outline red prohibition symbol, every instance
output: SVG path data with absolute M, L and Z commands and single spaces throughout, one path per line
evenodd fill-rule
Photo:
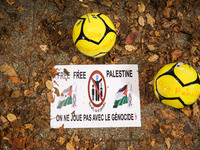
M 90 101 L 93 105 L 95 107 L 99 107 L 104 103 L 106 95 L 106 84 L 105 79 L 103 75 L 100 71 L 96 70 L 94 71 L 93 71 L 89 78 L 88 85 L 88 94 Z M 97 78 L 95 81 L 93 78 L 94 75 L 98 76 L 97 77 Z M 91 90 L 90 83 L 91 82 L 92 82 L 92 86 L 93 86 L 92 90 Z M 104 82 L 103 83 L 104 87 L 102 87 L 102 83 L 100 85 L 100 82 Z M 100 103 L 98 102 L 99 103 L 95 103 L 95 99 L 96 101 L 100 101 Z M 98 78 L 100 75 L 101 79 L 99 81 Z M 92 91 L 92 98 L 91 96 L 91 92 Z M 95 94 L 95 98 L 94 100 L 94 96 Z M 104 90 L 104 91 L 101 90 L 105 89 Z M 103 92 L 104 94 L 101 93 Z

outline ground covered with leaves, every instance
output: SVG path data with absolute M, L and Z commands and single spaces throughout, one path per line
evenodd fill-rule
M 102 149 L 113 150 L 117 149 L 121 150 L 125 149 L 132 150 L 162 149 L 181 150 L 183 149 L 194 150 L 200 149 L 200 103 L 199 99 L 192 105 L 180 110 L 171 108 L 164 105 L 159 102 L 154 95 L 153 88 L 153 78 L 160 68 L 166 64 L 174 62 L 183 62 L 193 66 L 200 74 L 200 0 L 194 0 L 110 0 L 103 1 L 95 0 L 1 0 L 0 3 L 0 149 L 5 150 L 15 149 L 38 150 L 64 149 L 71 150 L 78 149 L 82 150 L 89 149 L 98 150 Z M 142 127 L 138 128 L 108 128 L 86 129 L 65 129 L 61 127 L 58 129 L 51 129 L 49 125 L 50 120 L 51 86 L 51 78 L 54 73 L 53 65 L 72 65 L 75 64 L 139 64 L 141 108 L 141 115 Z M 99 12 L 109 16 L 115 25 L 117 32 L 117 37 L 115 45 L 109 53 L 103 57 L 96 59 L 90 58 L 80 53 L 72 42 L 72 32 L 73 26 L 78 18 L 87 13 Z

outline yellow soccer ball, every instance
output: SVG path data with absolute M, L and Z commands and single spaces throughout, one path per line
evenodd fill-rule
M 73 30 L 73 41 L 76 46 L 80 52 L 88 56 L 96 58 L 99 57 L 104 56 L 113 46 L 115 42 L 116 38 L 116 31 L 114 26 L 112 22 L 106 15 L 99 13 L 90 13 L 85 15 L 84 15 L 80 18 L 78 20 L 75 24 Z
M 172 63 L 166 65 L 162 68 L 160 70 L 155 77 L 154 82 L 154 92 L 156 96 L 162 103 L 172 107 L 177 108 L 179 109 L 184 107 L 185 106 L 193 104 L 199 97 L 200 95 L 200 77 L 196 71 L 190 66 L 188 64 L 178 63 Z

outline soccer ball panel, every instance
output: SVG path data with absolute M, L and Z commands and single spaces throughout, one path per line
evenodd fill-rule
M 180 97 L 179 96 L 180 93 L 177 93 L 177 89 L 181 89 L 183 87 L 180 84 L 173 76 L 169 75 L 164 75 L 157 79 L 156 83 L 157 85 L 157 90 L 161 95 L 162 96 L 166 98 L 176 97 Z
M 161 68 L 157 74 L 156 73 L 155 79 L 159 77 L 160 75 L 165 73 L 171 69 L 176 63 L 170 63 L 172 64 L 168 64 Z
M 116 34 L 112 32 L 108 33 L 107 35 L 102 42 L 98 45 L 88 41 L 84 40 L 79 40 L 76 45 L 79 50 L 84 54 L 88 56 L 94 56 L 100 54 L 98 53 L 103 53 L 105 52 L 104 56 L 111 48 L 112 48 L 115 42 L 116 36 Z
M 77 38 L 79 37 L 81 30 L 81 25 L 82 27 L 83 20 L 81 20 L 79 19 L 75 24 L 73 30 L 73 42 L 75 43 Z
M 196 80 L 198 76 L 196 72 L 192 67 L 187 64 L 184 64 L 179 67 L 175 67 L 174 70 L 175 75 L 184 83 L 182 84 L 187 84 Z
M 179 109 L 184 107 L 184 105 L 178 100 L 180 99 L 176 99 L 170 100 L 171 99 L 166 99 L 161 101 L 162 103 L 172 107 L 178 108 Z
M 193 85 L 186 86 L 177 90 L 177 94 L 180 94 L 180 98 L 183 100 L 186 105 L 190 105 L 194 103 L 198 98 L 200 94 L 200 84 L 191 84 Z
M 92 14 L 88 14 L 83 18 L 86 18 L 83 28 L 84 35 L 89 39 L 94 41 L 99 42 L 103 37 L 106 31 L 106 27 L 104 23 L 97 15 Z
M 111 20 L 110 21 L 110 17 L 109 19 L 106 15 L 101 14 L 100 16 L 105 22 L 112 30 L 116 31 L 115 27 Z

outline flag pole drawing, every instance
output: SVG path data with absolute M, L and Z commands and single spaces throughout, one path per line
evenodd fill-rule
M 61 97 L 62 100 L 58 102 L 58 103 L 57 109 L 61 109 L 64 105 L 65 106 L 72 104 L 72 107 L 75 107 L 76 105 L 76 88 L 77 90 L 76 85 L 71 86 L 73 85 L 69 86 L 66 90 L 65 88 L 62 93 L 63 93 L 64 96 Z
M 129 83 L 128 85 L 126 85 L 120 89 L 118 91 L 115 95 L 115 99 L 114 103 L 113 108 L 118 108 L 116 107 L 120 106 L 124 104 L 127 104 L 128 102 L 128 106 L 131 107 L 132 105 L 132 100 L 131 91 L 132 87 Z

